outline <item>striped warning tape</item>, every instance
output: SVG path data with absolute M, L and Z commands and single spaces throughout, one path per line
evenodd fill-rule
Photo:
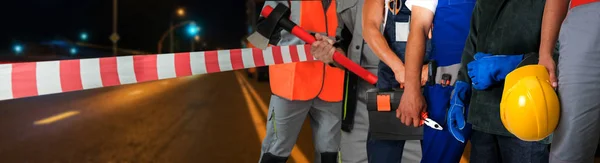
M 35 96 L 120 85 L 186 76 L 219 72 L 287 63 L 316 60 L 310 53 L 310 45 L 293 45 L 291 46 L 273 46 L 263 50 L 256 48 L 237 49 L 213 51 L 183 53 L 114 57 L 87 59 L 52 61 L 5 64 L 0 64 L 0 100 L 4 100 Z

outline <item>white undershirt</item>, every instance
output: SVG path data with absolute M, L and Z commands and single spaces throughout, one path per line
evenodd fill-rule
M 435 14 L 436 8 L 437 8 L 438 0 L 407 0 L 405 3 L 405 4 L 408 8 L 408 9 L 412 10 L 412 5 L 417 6 L 425 8 L 431 11 Z

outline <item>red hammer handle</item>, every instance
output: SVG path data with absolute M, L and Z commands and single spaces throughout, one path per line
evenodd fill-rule
M 352 61 L 336 50 L 333 55 L 333 60 L 355 74 L 371 84 L 375 84 L 377 81 L 377 76 L 376 76 Z M 284 29 L 291 32 L 291 33 L 299 38 L 305 42 L 311 44 L 317 40 L 309 33 L 300 27 L 295 24 L 292 29 L 289 29 Z M 268 17 L 274 9 L 269 6 L 265 6 L 261 13 L 262 17 Z M 291 25 L 292 23 L 290 20 L 284 19 L 280 21 L 289 21 Z

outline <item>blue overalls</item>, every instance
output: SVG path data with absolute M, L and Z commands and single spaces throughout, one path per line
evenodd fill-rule
M 435 60 L 439 66 L 436 72 L 436 84 L 432 86 L 426 86 L 424 94 L 427 102 L 427 110 L 429 113 L 429 117 L 443 126 L 444 130 L 439 131 L 428 127 L 424 127 L 423 148 L 423 156 L 422 163 L 456 163 L 460 161 L 466 143 L 462 143 L 456 140 L 450 133 L 446 124 L 446 117 L 454 82 L 456 80 L 466 39 L 469 33 L 470 21 L 473 10 L 475 4 L 475 0 L 439 0 L 433 22 L 432 45 L 432 54 L 430 59 Z M 442 74 L 447 74 L 451 75 L 451 85 L 443 86 L 439 83 Z M 465 130 L 465 137 L 468 141 L 471 130 L 471 125 L 467 124 L 463 130 Z
M 386 3 L 389 3 L 390 7 L 387 11 L 387 16 L 384 29 L 383 34 L 388 44 L 394 53 L 405 63 L 405 59 L 406 39 L 408 35 L 408 31 L 404 31 L 407 33 L 396 33 L 396 31 L 405 32 L 401 30 L 397 30 L 397 28 L 403 28 L 399 26 L 405 26 L 407 29 L 410 18 L 411 11 L 405 5 L 406 0 L 396 0 L 400 3 L 394 3 L 394 1 L 390 1 L 386 0 Z M 381 90 L 389 90 L 393 88 L 400 88 L 400 84 L 396 81 L 394 73 L 389 66 L 387 66 L 382 60 L 378 66 L 378 80 L 377 87 Z M 428 40 L 426 51 L 426 55 L 428 55 L 431 48 Z M 424 60 L 428 60 L 429 56 L 426 56 Z

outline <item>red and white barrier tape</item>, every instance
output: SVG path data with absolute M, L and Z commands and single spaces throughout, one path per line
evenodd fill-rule
M 88 59 L 20 63 L 6 64 L 0 64 L 0 100 L 4 100 L 35 96 L 96 88 L 128 84 L 193 75 L 220 72 L 294 62 L 311 61 L 316 60 L 310 53 L 310 45 L 295 45 L 291 46 L 273 46 L 263 50 L 255 48 L 237 49 L 214 51 L 134 56 L 113 57 Z

